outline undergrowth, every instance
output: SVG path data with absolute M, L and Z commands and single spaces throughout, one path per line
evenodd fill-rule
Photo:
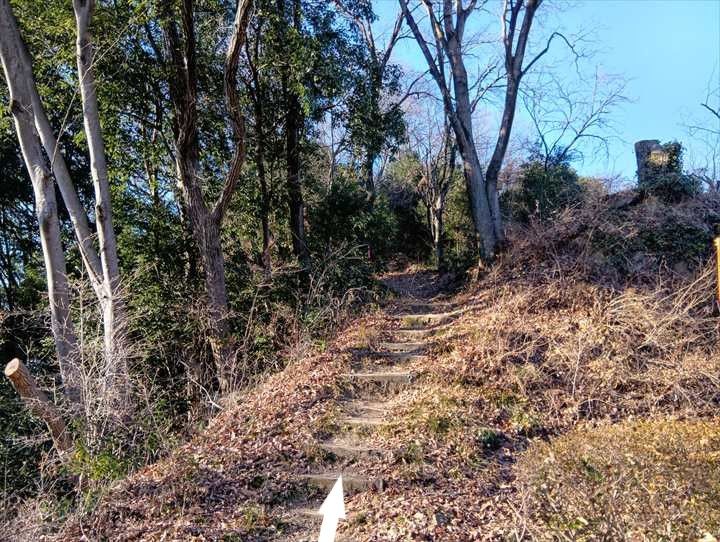
M 364 443 L 389 452 L 363 462 L 363 475 L 383 478 L 387 490 L 362 492 L 347 501 L 349 522 L 342 524 L 341 534 L 353 540 L 436 540 L 451 541 L 512 539 L 643 540 L 711 540 L 720 527 L 717 511 L 720 436 L 716 417 L 720 403 L 720 329 L 714 307 L 715 280 L 709 243 L 719 207 L 717 199 L 705 197 L 670 207 L 655 200 L 619 206 L 612 198 L 569 211 L 551 223 L 534 222 L 511 233 L 511 247 L 494 267 L 449 301 L 462 308 L 448 327 L 430 339 L 430 356 L 412 359 L 407 368 L 418 375 L 415 385 L 395 396 L 388 426 L 363 436 Z M 339 376 L 350 365 L 353 353 L 372 345 L 399 321 L 389 315 L 390 310 L 367 315 L 340 332 L 335 340 L 301 353 L 288 367 L 237 398 L 237 405 L 216 419 L 208 429 L 165 460 L 144 469 L 114 487 L 93 510 L 66 523 L 60 538 L 74 541 L 88 531 L 110 539 L 129 532 L 136 539 L 201 539 L 294 540 L 283 521 L 288 505 L 308 495 L 295 476 L 322 461 L 316 444 L 336 431 L 337 406 L 343 394 Z M 680 245 L 694 239 L 685 253 Z
M 593 427 L 579 427 L 549 443 L 536 443 L 524 454 L 518 466 L 520 490 L 524 498 L 525 528 L 528 534 L 538 539 L 555 540 L 559 538 L 578 540 L 656 540 L 701 539 L 704 535 L 720 533 L 720 508 L 717 504 L 720 497 L 720 424 L 717 419 L 694 421 L 674 419 L 624 421 L 618 424 Z

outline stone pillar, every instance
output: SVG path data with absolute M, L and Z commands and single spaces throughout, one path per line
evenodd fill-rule
M 662 152 L 662 148 L 660 144 L 659 140 L 643 140 L 635 143 L 634 145 L 637 163 L 637 168 L 638 183 L 641 184 L 647 179 L 648 173 L 648 159 L 653 151 L 657 152 L 658 151 Z

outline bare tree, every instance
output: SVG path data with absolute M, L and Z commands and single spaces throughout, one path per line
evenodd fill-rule
M 629 100 L 623 95 L 627 84 L 624 78 L 600 73 L 597 68 L 590 82 L 581 81 L 577 84 L 559 78 L 554 73 L 544 73 L 531 85 L 522 92 L 523 103 L 535 129 L 535 133 L 547 168 L 549 160 L 561 162 L 572 157 L 583 158 L 585 148 L 594 153 L 602 152 L 609 156 L 609 144 L 613 137 L 614 129 L 612 116 L 620 106 Z
M 708 88 L 705 100 L 700 104 L 704 112 L 704 116 L 693 121 L 686 125 L 688 133 L 694 140 L 693 156 L 690 157 L 691 162 L 690 166 L 693 174 L 697 176 L 707 187 L 712 192 L 720 192 L 720 83 L 716 86 L 711 83 Z
M 196 39 L 194 25 L 193 0 L 183 0 L 181 7 L 181 31 L 172 17 L 172 1 L 163 0 L 165 20 L 163 29 L 169 57 L 170 77 L 170 93 L 174 111 L 173 132 L 178 180 L 189 216 L 193 234 L 203 264 L 208 302 L 207 321 L 217 378 L 222 392 L 229 392 L 235 386 L 235 350 L 230 331 L 228 301 L 224 262 L 220 237 L 221 227 L 245 160 L 245 129 L 236 84 L 240 53 L 246 38 L 246 31 L 253 0 L 239 0 L 226 53 L 224 69 L 224 93 L 234 140 L 234 152 L 229 164 L 220 195 L 211 206 L 206 203 L 199 171 L 199 135 L 197 121 L 198 84 Z
M 73 403 L 79 400 L 80 377 L 77 362 L 77 338 L 70 314 L 70 306 L 65 257 L 62 248 L 54 185 L 34 122 L 32 93 L 28 87 L 33 75 L 28 72 L 27 52 L 21 40 L 15 19 L 7 0 L 0 0 L 0 57 L 9 90 L 9 108 L 12 113 L 21 150 L 33 187 L 36 213 L 39 224 L 40 238 L 46 274 L 52 331 L 65 394 Z
M 116 246 L 109 200 L 109 187 L 97 107 L 92 62 L 92 50 L 88 30 L 93 8 L 93 2 L 76 2 L 78 29 L 78 63 L 86 133 L 88 137 L 96 199 L 95 210 L 100 256 L 95 249 L 86 212 L 81 203 L 37 90 L 30 57 L 23 43 L 13 14 L 7 0 L 0 0 L 0 16 L 2 27 L 0 42 L 5 78 L 11 93 L 16 129 L 24 157 L 36 194 L 42 236 L 47 247 L 44 252 L 53 319 L 53 327 L 64 380 L 70 390 L 75 390 L 78 377 L 68 355 L 77 348 L 68 309 L 68 299 L 64 257 L 59 236 L 55 233 L 57 221 L 57 207 L 50 175 L 50 170 L 56 181 L 71 219 L 83 263 L 103 313 L 103 322 L 107 376 L 107 388 L 104 393 L 105 400 L 119 404 L 125 399 L 128 384 L 127 361 L 117 342 L 123 340 L 124 322 L 122 306 L 118 293 L 120 279 Z
M 337 175 L 338 163 L 342 155 L 350 150 L 350 146 L 348 138 L 349 135 L 346 126 L 340 120 L 341 115 L 336 112 L 335 108 L 330 108 L 325 115 L 318 131 L 318 143 L 324 150 L 327 155 L 328 162 L 327 179 L 327 189 L 330 190 L 336 179 Z
M 460 0 L 443 0 L 439 2 L 419 0 L 424 7 L 432 32 L 432 41 L 428 40 L 420 29 L 406 0 L 399 0 L 403 13 L 429 67 L 430 72 L 440 91 L 446 114 L 453 129 L 462 161 L 474 223 L 482 243 L 483 257 L 490 260 L 494 257 L 498 244 L 504 238 L 497 186 L 498 177 L 510 138 L 521 80 L 530 68 L 547 52 L 553 39 L 561 34 L 554 33 L 543 50 L 523 68 L 528 39 L 535 14 L 543 0 L 506 0 L 503 5 L 502 21 L 506 87 L 503 113 L 496 144 L 486 172 L 483 170 L 476 146 L 472 120 L 473 108 L 478 103 L 470 98 L 470 86 L 465 61 L 466 54 L 464 36 L 468 18 L 478 7 L 478 0 L 472 0 L 466 5 Z M 446 58 L 450 69 L 449 75 L 445 73 L 444 64 Z
M 90 166 L 95 195 L 95 215 L 104 294 L 102 305 L 106 352 L 106 357 L 114 362 L 118 385 L 126 388 L 128 374 L 126 357 L 116 342 L 123 340 L 125 328 L 125 309 L 119 292 L 120 284 L 119 262 L 117 252 L 117 247 L 112 220 L 112 208 L 110 198 L 110 188 L 95 85 L 94 66 L 94 50 L 89 28 L 95 4 L 94 0 L 72 0 L 76 22 L 76 54 L 84 124 L 90 159 Z
M 418 192 L 426 208 L 429 228 L 432 236 L 436 265 L 439 270 L 444 267 L 444 215 L 447 196 L 454 180 L 457 150 L 451 128 L 447 119 L 443 117 L 440 121 L 428 105 L 420 103 L 416 109 L 416 115 L 407 115 L 410 148 L 419 158 Z

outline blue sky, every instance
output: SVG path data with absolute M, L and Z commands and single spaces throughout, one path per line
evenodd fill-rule
M 612 119 L 618 137 L 611 142 L 609 160 L 601 152 L 575 165 L 582 173 L 600 175 L 617 173 L 631 179 L 635 174 L 635 162 L 632 144 L 639 139 L 682 140 L 688 148 L 689 159 L 704 152 L 700 144 L 687 134 L 686 124 L 700 121 L 711 122 L 709 115 L 700 108 L 700 103 L 705 100 L 709 85 L 720 88 L 720 0 L 580 0 L 572 3 L 547 0 L 540 11 L 536 32 L 535 51 L 541 44 L 539 40 L 557 27 L 570 34 L 588 30 L 593 37 L 588 47 L 594 51 L 592 58 L 585 63 L 586 70 L 597 64 L 604 73 L 619 74 L 628 80 L 624 94 L 630 101 L 614 112 Z M 424 60 L 413 40 L 404 40 L 397 48 L 395 60 L 407 70 L 426 70 Z M 379 16 L 378 30 L 391 24 L 398 9 L 397 0 L 375 0 L 375 9 Z M 560 56 L 547 58 L 547 64 L 569 75 L 573 63 L 558 62 Z M 517 125 L 517 135 L 531 132 L 531 127 L 521 112 Z M 499 23 L 495 22 L 490 31 L 499 32 Z M 562 45 L 553 54 L 562 55 Z

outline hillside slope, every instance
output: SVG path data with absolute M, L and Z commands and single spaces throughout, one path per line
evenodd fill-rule
M 620 210 L 608 204 L 514 232 L 512 248 L 489 273 L 455 296 L 437 297 L 437 277 L 429 273 L 395 273 L 384 279 L 402 293 L 380 310 L 356 320 L 325 351 L 296 362 L 241 398 L 203 433 L 167 459 L 141 471 L 114 487 L 91 513 L 68 522 L 60 533 L 46 538 L 66 540 L 316 540 L 320 521 L 306 512 L 317 508 L 334 476 L 343 471 L 349 481 L 348 520 L 341 524 L 339 539 L 352 541 L 530 539 L 714 540 L 720 532 L 720 426 L 717 417 L 720 394 L 719 327 L 714 311 L 714 276 L 708 242 L 720 211 L 718 200 L 704 199 L 668 209 L 653 201 Z M 26 539 L 39 539 L 39 532 L 28 532 Z

